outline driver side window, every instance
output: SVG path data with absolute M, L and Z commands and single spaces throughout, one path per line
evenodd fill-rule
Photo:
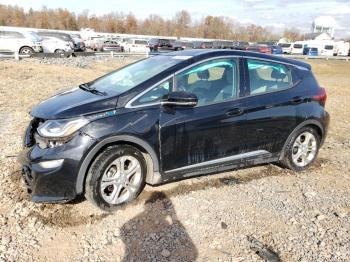
M 232 99 L 237 98 L 238 94 L 238 61 L 233 58 L 216 59 L 205 62 L 190 68 L 180 73 L 175 76 L 176 86 L 175 91 L 184 91 L 192 93 L 196 95 L 198 99 L 198 106 L 206 105 Z

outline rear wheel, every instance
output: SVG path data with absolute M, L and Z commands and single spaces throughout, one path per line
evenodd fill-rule
M 284 166 L 291 169 L 295 171 L 302 171 L 306 169 L 311 165 L 312 165 L 316 158 L 319 150 L 321 140 L 319 135 L 315 129 L 311 127 L 303 127 L 291 138 L 286 147 L 284 152 L 284 156 L 281 162 Z
M 125 145 L 109 147 L 99 155 L 93 163 L 90 169 L 86 180 L 85 193 L 86 198 L 103 210 L 110 211 L 135 199 L 141 192 L 145 185 L 146 164 L 141 152 L 133 147 Z
M 30 55 L 34 53 L 34 50 L 30 47 L 22 47 L 19 52 L 21 54 L 26 55 Z

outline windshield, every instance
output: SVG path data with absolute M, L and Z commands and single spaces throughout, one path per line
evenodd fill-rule
M 133 88 L 156 75 L 161 72 L 175 65 L 182 60 L 175 57 L 167 56 L 162 56 L 158 55 L 141 61 L 130 65 L 119 70 L 106 75 L 94 81 L 90 86 L 90 88 L 96 89 L 99 91 L 109 91 L 116 92 L 119 94 L 123 93 Z

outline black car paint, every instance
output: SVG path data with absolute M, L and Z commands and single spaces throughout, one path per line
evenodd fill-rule
M 31 123 L 26 133 L 25 145 L 27 146 L 22 159 L 26 168 L 25 176 L 32 176 L 30 188 L 33 202 L 59 202 L 71 200 L 83 192 L 85 176 L 91 163 L 99 152 L 111 143 L 127 143 L 135 146 L 149 154 L 153 167 L 146 179 L 149 184 L 159 184 L 188 176 L 208 173 L 277 160 L 281 157 L 281 151 L 293 130 L 304 123 L 312 123 L 320 128 L 320 134 L 325 134 L 328 124 L 328 115 L 318 102 L 311 99 L 318 87 L 313 76 L 308 72 L 311 68 L 307 63 L 256 53 L 238 51 L 208 50 L 189 50 L 162 55 L 171 55 L 193 56 L 162 72 L 136 87 L 122 94 L 111 94 L 101 96 L 78 89 L 60 94 L 40 104 L 32 110 L 33 117 L 41 120 L 73 117 L 114 110 L 114 114 L 107 117 L 98 118 L 79 130 L 70 141 L 59 147 L 42 149 L 33 144 L 32 129 L 36 129 L 36 124 Z M 128 101 L 144 90 L 181 69 L 200 61 L 223 56 L 232 56 L 240 58 L 240 97 L 235 100 L 201 107 L 187 108 L 173 108 L 156 105 L 139 108 L 125 108 Z M 249 75 L 246 65 L 246 57 L 269 60 L 284 63 L 296 69 L 299 80 L 291 89 L 262 95 L 245 97 L 249 85 L 247 81 Z M 205 166 L 205 168 L 182 171 L 171 171 L 177 168 L 264 148 L 268 153 L 258 158 L 250 157 L 229 163 Z M 43 170 L 36 164 L 42 160 L 66 159 L 59 169 Z M 235 146 L 231 146 L 227 141 L 231 141 Z

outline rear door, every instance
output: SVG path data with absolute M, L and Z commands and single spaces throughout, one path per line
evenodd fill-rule
M 251 144 L 248 146 L 254 150 L 265 150 L 271 153 L 279 153 L 289 135 L 295 127 L 297 122 L 296 118 L 297 114 L 298 104 L 302 103 L 304 98 L 302 93 L 298 93 L 298 87 L 299 81 L 294 71 L 292 66 L 259 59 L 244 59 L 245 73 L 247 88 L 244 95 L 246 115 L 246 130 L 247 140 Z

